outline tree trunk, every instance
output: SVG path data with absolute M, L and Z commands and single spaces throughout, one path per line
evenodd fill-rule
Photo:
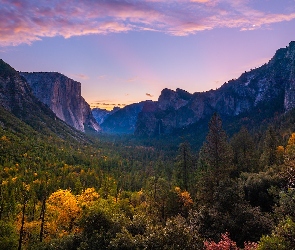
M 46 202 L 46 198 L 45 196 L 42 202 L 41 215 L 40 213 L 41 222 L 40 233 L 39 237 L 41 243 L 42 242 L 44 234 L 44 230 L 45 218 Z
M 25 197 L 24 200 L 22 211 L 22 218 L 20 232 L 19 237 L 19 241 L 18 250 L 21 250 L 23 237 L 24 226 L 25 220 L 25 213 L 26 205 L 27 201 Z

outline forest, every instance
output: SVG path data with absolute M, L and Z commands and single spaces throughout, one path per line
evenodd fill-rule
M 229 136 L 226 132 L 219 114 L 214 114 L 209 122 L 205 141 L 200 148 L 192 146 L 197 138 L 184 139 L 176 145 L 174 139 L 160 138 L 152 138 L 148 140 L 126 136 L 86 135 L 83 140 L 64 138 L 39 132 L 18 121 L 11 120 L 12 129 L 0 127 L 0 249 L 88 250 L 93 249 L 203 249 L 208 250 L 245 249 L 249 250 L 260 249 L 295 249 L 295 145 L 294 114 L 285 117 L 284 122 L 273 122 L 264 129 L 251 131 L 244 127 Z

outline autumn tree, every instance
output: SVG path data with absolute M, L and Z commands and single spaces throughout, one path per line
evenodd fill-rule
M 78 205 L 78 201 L 76 196 L 69 190 L 62 190 L 60 189 L 50 195 L 47 201 L 47 210 L 46 208 L 47 217 L 46 224 L 45 224 L 47 232 L 51 234 L 54 237 L 59 237 L 63 235 L 63 234 L 67 234 L 73 232 L 76 226 L 77 220 L 81 214 L 81 209 Z
M 227 232 L 223 234 L 222 233 L 220 241 L 217 243 L 213 241 L 204 241 L 205 250 L 238 250 L 241 248 L 238 248 L 236 242 L 232 241 L 228 232 Z M 249 250 L 256 250 L 258 246 L 258 244 L 253 242 L 245 242 L 244 244 L 244 248 L 242 249 Z
M 295 186 L 295 133 L 292 133 L 292 134 L 289 139 L 285 150 L 284 159 L 284 164 L 285 166 L 283 170 L 283 174 L 286 179 L 288 183 L 288 187 L 290 188 L 294 188 Z

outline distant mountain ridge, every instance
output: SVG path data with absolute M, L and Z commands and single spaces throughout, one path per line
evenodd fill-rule
M 103 132 L 113 134 L 133 134 L 135 130 L 138 117 L 139 113 L 142 111 L 144 104 L 148 101 L 144 101 L 142 102 L 136 103 L 128 105 L 123 108 L 117 109 L 113 111 L 105 118 L 101 124 L 100 124 L 103 131 Z
M 114 107 L 112 111 L 104 109 L 98 108 L 93 108 L 92 111 L 93 116 L 99 125 L 101 125 L 108 116 L 114 113 L 119 110 L 121 109 L 118 107 Z
M 16 71 L 2 60 L 0 62 L 0 105 L 8 111 L 28 123 L 33 124 L 35 118 L 41 125 L 44 114 L 44 119 L 56 119 L 55 115 L 71 126 L 81 131 L 102 131 L 107 133 L 132 134 L 139 136 L 155 136 L 164 134 L 168 135 L 176 131 L 192 127 L 198 128 L 198 123 L 208 121 L 215 111 L 224 119 L 230 119 L 246 114 L 250 120 L 253 115 L 258 114 L 272 116 L 276 114 L 282 114 L 295 108 L 295 42 L 291 41 L 286 48 L 279 49 L 268 63 L 256 69 L 244 73 L 237 79 L 230 80 L 218 89 L 204 92 L 189 93 L 179 88 L 175 90 L 163 89 L 157 101 L 145 101 L 129 105 L 114 112 L 105 112 L 98 110 L 91 110 L 89 105 L 81 95 L 81 84 L 59 73 L 49 72 L 29 73 Z M 48 106 L 55 114 L 50 112 Z M 96 111 L 96 120 L 94 117 Z
M 75 81 L 59 73 L 53 72 L 34 72 L 30 73 L 26 72 L 20 72 L 20 75 L 24 77 L 32 89 L 33 93 L 40 101 L 49 106 L 52 111 L 62 120 L 71 126 L 83 132 L 86 130 L 100 131 L 101 129 L 96 121 L 93 116 L 89 105 L 81 95 L 81 83 Z
M 295 107 L 295 42 L 293 41 L 285 48 L 279 49 L 268 63 L 256 69 L 244 73 L 237 79 L 229 81 L 216 90 L 212 90 L 205 92 L 198 92 L 191 94 L 183 90 L 179 89 L 175 91 L 168 89 L 162 91 L 158 101 L 145 104 L 141 112 L 139 113 L 135 131 L 135 135 L 144 136 L 153 136 L 161 134 L 170 134 L 176 129 L 184 128 L 191 125 L 207 119 L 212 116 L 214 112 L 218 112 L 222 117 L 233 117 L 252 110 L 268 109 L 272 112 L 283 113 L 292 109 Z

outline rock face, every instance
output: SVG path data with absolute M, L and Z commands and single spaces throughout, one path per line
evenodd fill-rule
M 27 83 L 11 66 L 7 64 L 0 58 L 0 103 L 5 109 L 18 116 L 22 115 L 23 110 L 25 110 L 25 106 L 30 105 L 35 106 L 37 100 L 32 93 L 31 89 Z
M 62 120 L 66 122 L 69 125 L 81 131 L 89 130 L 100 131 L 100 127 L 96 121 L 93 116 L 89 105 L 84 99 L 81 95 L 81 83 L 75 81 L 59 73 L 51 72 L 39 72 L 33 73 L 21 72 L 20 75 L 24 77 L 32 89 L 33 93 L 40 101 L 49 106 L 52 111 Z
M 237 79 L 232 80 L 226 83 L 218 89 L 205 92 L 191 94 L 183 90 L 179 89 L 175 91 L 167 89 L 163 90 L 157 102 L 146 103 L 143 108 L 142 112 L 138 115 L 138 119 L 135 131 L 135 135 L 150 136 L 161 134 L 169 134 L 175 129 L 182 128 L 198 122 L 202 119 L 207 119 L 212 116 L 214 112 L 218 112 L 223 118 L 235 116 L 259 108 L 263 111 L 266 109 L 272 109 L 272 112 L 277 112 L 282 113 L 295 107 L 295 42 L 291 42 L 288 47 L 278 50 L 273 58 L 266 64 L 256 69 L 244 73 Z
M 22 133 L 29 128 L 30 134 L 33 131 L 52 136 L 52 135 L 56 135 L 61 138 L 65 139 L 84 140 L 83 134 L 67 125 L 67 124 L 59 119 L 49 107 L 40 101 L 37 97 L 33 95 L 32 90 L 24 78 L 14 69 L 9 65 L 0 59 L 0 122 L 0 126 L 4 127 L 18 133 Z M 30 125 L 26 128 L 21 122 L 23 122 L 27 125 Z
M 120 109 L 119 107 L 114 107 L 114 109 L 110 111 L 105 109 L 95 108 L 92 109 L 92 112 L 93 116 L 99 125 L 101 125 L 108 116 L 114 113 Z
M 124 108 L 119 109 L 114 112 L 110 113 L 106 118 L 101 124 L 101 129 L 102 127 L 103 132 L 114 134 L 133 134 L 135 130 L 136 123 L 138 118 L 138 114 L 141 112 L 145 102 L 141 102 L 125 106 Z

